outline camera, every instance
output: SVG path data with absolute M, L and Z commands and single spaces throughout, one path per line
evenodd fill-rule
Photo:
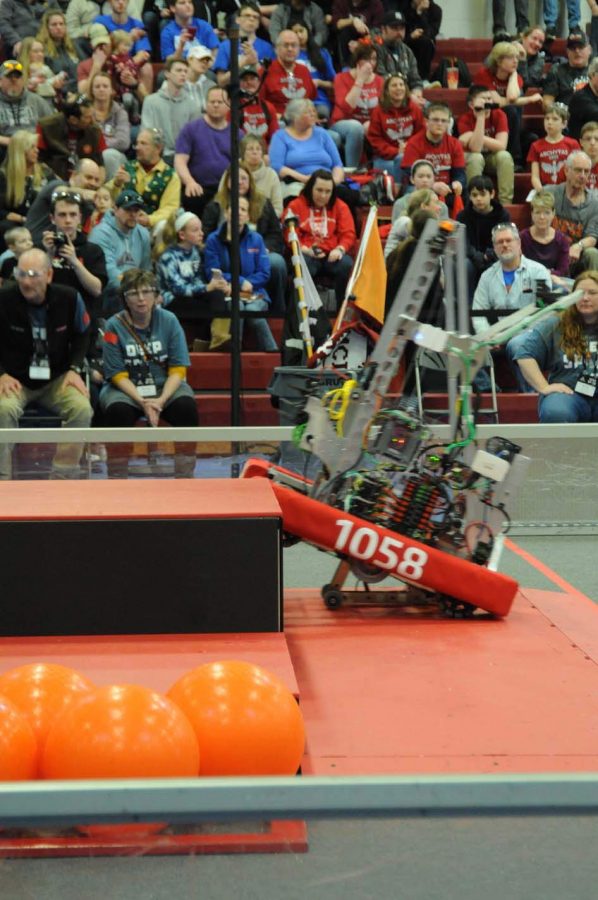
M 68 239 L 65 233 L 57 230 L 54 235 L 54 255 L 58 255 L 61 248 L 68 244 Z
M 485 102 L 484 105 L 484 109 L 487 110 L 493 110 L 498 109 L 500 108 L 498 103 L 489 102 Z

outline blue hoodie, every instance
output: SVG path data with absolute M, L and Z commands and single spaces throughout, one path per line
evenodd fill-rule
M 125 232 L 120 228 L 112 210 L 108 210 L 99 224 L 94 227 L 89 235 L 88 240 L 100 246 L 104 252 L 108 277 L 108 286 L 112 288 L 118 288 L 122 274 L 126 271 L 133 268 L 139 268 L 146 271 L 152 271 L 149 233 L 146 228 L 138 224 L 129 232 Z

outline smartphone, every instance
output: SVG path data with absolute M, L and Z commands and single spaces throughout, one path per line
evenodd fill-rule
M 222 270 L 213 267 L 211 276 L 213 280 L 214 279 L 222 278 Z

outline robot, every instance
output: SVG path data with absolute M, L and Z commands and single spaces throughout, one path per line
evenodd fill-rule
M 325 605 L 333 610 L 345 603 L 389 603 L 425 613 L 432 611 L 455 617 L 469 617 L 478 609 L 499 617 L 508 615 L 518 589 L 517 581 L 496 571 L 509 521 L 506 503 L 522 483 L 530 462 L 519 446 L 498 435 L 487 440 L 484 447 L 478 446 L 472 403 L 472 381 L 492 346 L 503 343 L 550 314 L 567 308 L 579 299 L 580 291 L 557 299 L 535 301 L 474 336 L 421 323 L 417 320 L 438 266 L 443 265 L 446 285 L 453 284 L 453 274 L 464 254 L 463 227 L 453 222 L 428 222 L 372 353 L 358 371 L 345 373 L 341 387 L 329 390 L 330 368 L 307 369 L 301 425 L 296 428 L 296 443 L 320 462 L 313 480 L 263 460 L 249 459 L 241 477 L 269 477 L 282 510 L 284 531 L 289 544 L 302 540 L 338 557 L 339 563 L 331 582 L 321 589 Z M 458 394 L 448 442 L 439 441 L 419 415 L 386 404 L 386 396 L 409 342 L 446 357 L 450 393 Z M 400 588 L 384 591 L 368 587 L 390 577 L 400 582 Z M 351 572 L 364 586 L 361 590 L 345 590 L 345 581 Z

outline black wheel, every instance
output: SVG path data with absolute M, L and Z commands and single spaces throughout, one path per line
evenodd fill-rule
M 339 590 L 329 585 L 325 585 L 322 589 L 321 594 L 325 604 L 328 609 L 338 609 L 342 604 L 344 598 L 342 591 Z

